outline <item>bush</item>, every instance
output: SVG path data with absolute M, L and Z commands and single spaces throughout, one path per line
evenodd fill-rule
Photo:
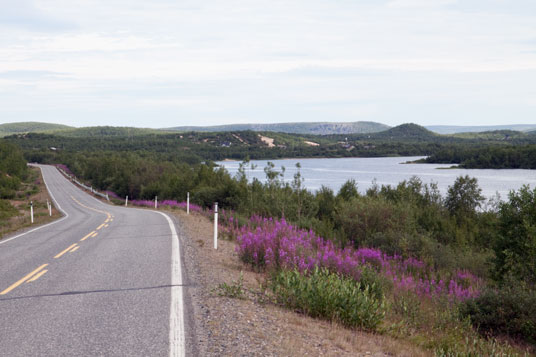
M 350 278 L 342 277 L 325 269 L 316 268 L 308 274 L 303 274 L 297 271 L 281 271 L 273 275 L 270 285 L 277 301 L 285 306 L 299 311 L 311 316 L 337 321 L 348 327 L 357 327 L 372 330 L 376 329 L 385 317 L 385 307 L 383 301 L 376 296 L 374 285 L 365 285 Z
M 414 220 L 408 208 L 402 205 L 394 204 L 382 198 L 361 197 L 355 198 L 348 202 L 343 202 L 338 208 L 337 216 L 335 222 L 336 226 L 340 227 L 352 244 L 357 247 L 366 245 L 364 243 L 368 236 L 379 233 L 385 234 L 389 232 L 406 233 L 410 233 L 415 231 Z
M 465 301 L 461 307 L 461 314 L 470 318 L 473 325 L 481 332 L 486 334 L 501 335 L 505 334 L 513 337 L 522 338 L 529 342 L 536 343 L 536 292 L 513 282 L 512 286 L 503 287 L 499 290 L 494 290 L 490 289 L 482 293 L 479 297 Z
M 20 180 L 16 177 L 11 177 L 0 172 L 0 199 L 12 199 L 16 196 L 16 192 L 19 188 L 20 184 Z
M 532 284 L 536 284 L 536 189 L 532 190 L 527 186 L 523 186 L 519 191 L 512 191 L 509 195 L 509 201 L 500 203 L 499 216 L 499 234 L 493 247 L 496 255 L 495 262 L 495 272 L 496 278 L 500 280 L 511 275 L 518 279 L 523 280 Z
M 0 218 L 2 221 L 6 220 L 11 217 L 15 216 L 19 214 L 18 210 L 14 207 L 7 201 L 0 199 Z M 4 223 L 3 221 L 0 225 Z

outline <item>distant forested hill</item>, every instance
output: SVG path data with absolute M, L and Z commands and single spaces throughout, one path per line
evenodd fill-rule
M 145 128 L 125 127 L 101 126 L 72 128 L 54 132 L 57 135 L 71 137 L 93 137 L 97 138 L 110 137 L 128 137 L 155 134 L 166 134 L 167 132 L 162 130 Z
M 0 137 L 14 134 L 34 132 L 50 132 L 58 130 L 68 129 L 73 128 L 65 125 L 37 122 L 19 122 L 17 123 L 12 123 L 0 124 Z
M 316 135 L 343 134 L 371 133 L 383 131 L 389 129 L 390 127 L 381 123 L 362 121 L 346 123 L 311 122 L 301 123 L 254 124 L 236 124 L 216 126 L 185 126 L 169 128 L 165 130 L 186 132 L 190 131 L 211 132 L 234 131 L 255 131 L 264 132 L 268 131 L 273 132 L 280 132 L 298 134 L 312 134 Z
M 454 134 L 458 133 L 479 132 L 495 131 L 502 130 L 521 131 L 525 131 L 536 130 L 536 124 L 512 124 L 510 125 L 481 126 L 461 126 L 439 125 L 426 126 L 427 129 L 436 133 L 441 134 Z

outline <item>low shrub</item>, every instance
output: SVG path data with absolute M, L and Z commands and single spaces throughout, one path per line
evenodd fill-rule
M 461 311 L 462 316 L 468 316 L 475 327 L 482 333 L 486 334 L 501 335 L 505 334 L 514 337 L 522 338 L 531 343 L 536 343 L 536 291 L 514 283 L 508 286 L 505 286 L 498 290 L 492 289 L 485 290 L 476 298 L 466 300 L 461 307 Z
M 283 270 L 273 274 L 270 285 L 277 301 L 287 307 L 314 317 L 337 321 L 346 326 L 375 330 L 383 320 L 385 316 L 385 306 L 382 299 L 378 299 L 373 292 L 375 290 L 373 285 L 366 285 L 349 278 L 330 272 L 326 269 L 316 268 L 310 272 L 302 273 L 296 270 Z
M 18 210 L 9 203 L 8 201 L 0 199 L 0 219 L 8 221 L 6 220 L 9 218 L 15 216 L 19 214 Z
M 238 280 L 230 284 L 224 283 L 219 284 L 216 290 L 217 294 L 220 296 L 241 299 L 245 299 L 245 291 L 243 281 L 243 276 L 242 271 Z

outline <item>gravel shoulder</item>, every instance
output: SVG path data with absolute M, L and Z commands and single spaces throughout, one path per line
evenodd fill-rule
M 213 225 L 207 218 L 196 214 L 187 215 L 182 211 L 173 211 L 180 232 L 181 246 L 187 276 L 186 289 L 186 303 L 193 313 L 187 325 L 195 330 L 186 343 L 195 345 L 192 354 L 202 356 L 380 356 L 425 356 L 429 354 L 418 349 L 409 343 L 386 336 L 347 329 L 330 322 L 310 318 L 301 314 L 282 308 L 264 299 L 261 288 L 264 279 L 263 275 L 254 272 L 240 261 L 235 251 L 235 242 L 219 239 L 217 251 L 213 249 Z M 242 276 L 244 298 L 228 297 L 220 287 L 223 283 L 229 286 L 237 286 Z

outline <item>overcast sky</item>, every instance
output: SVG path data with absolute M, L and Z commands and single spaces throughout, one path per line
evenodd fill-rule
M 78 126 L 101 125 L 152 127 L 306 121 L 374 121 L 392 125 L 410 122 L 426 125 L 487 125 L 517 123 L 536 124 L 536 0 L 198 0 L 194 1 L 134 0 L 0 0 L 0 123 L 22 121 L 44 121 Z

